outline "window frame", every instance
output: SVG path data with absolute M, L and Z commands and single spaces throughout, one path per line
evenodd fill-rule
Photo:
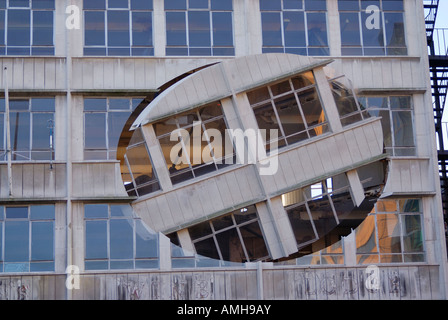
M 208 8 L 190 8 L 189 1 L 191 0 L 185 0 L 185 9 L 178 8 L 174 9 L 166 8 L 165 11 L 166 45 L 165 52 L 166 56 L 235 56 L 235 38 L 233 2 L 231 10 L 227 9 L 212 9 L 212 0 L 208 0 Z M 208 33 L 210 37 L 210 46 L 192 46 L 190 42 L 190 13 L 194 13 L 196 12 L 201 12 L 208 13 L 209 22 L 208 29 Z M 232 36 L 232 46 L 215 45 L 214 36 L 214 32 L 215 26 L 213 17 L 215 13 L 229 13 L 231 21 L 231 28 L 230 32 Z M 185 44 L 176 44 L 170 45 L 168 37 L 168 13 L 176 13 L 184 15 L 184 28 Z M 209 50 L 208 54 L 206 54 L 205 50 Z M 219 49 L 223 50 L 219 54 Z
M 132 0 L 127 0 L 128 4 L 127 8 L 121 8 L 109 7 L 109 0 L 104 0 L 105 4 L 104 8 L 83 8 L 83 15 L 84 26 L 83 39 L 83 56 L 133 56 L 135 57 L 154 56 L 154 9 L 152 1 L 149 9 L 132 8 Z M 121 12 L 128 13 L 128 25 L 129 45 L 125 46 L 113 46 L 109 45 L 109 12 Z M 104 30 L 102 30 L 104 43 L 103 45 L 95 44 L 86 44 L 86 34 L 88 31 L 86 27 L 87 20 L 86 15 L 87 12 L 102 12 L 103 16 Z M 150 44 L 146 45 L 134 45 L 134 13 L 138 13 L 138 12 L 150 14 Z M 137 53 L 138 49 L 140 49 L 147 52 Z M 127 54 L 124 52 L 128 50 Z
M 366 13 L 365 9 L 362 9 L 361 0 L 358 3 L 359 10 L 351 9 L 339 9 L 340 21 L 341 22 L 341 14 L 350 13 L 357 14 L 359 29 L 359 45 L 344 45 L 343 42 L 342 24 L 340 22 L 341 52 L 342 56 L 406 56 L 409 54 L 406 30 L 407 29 L 406 22 L 406 13 L 404 9 L 404 2 L 402 10 L 383 10 L 383 0 L 378 0 L 380 5 L 380 10 L 381 26 L 379 31 L 381 34 L 383 42 L 383 46 L 364 46 L 364 34 L 363 17 Z M 389 46 L 387 42 L 388 35 L 386 25 L 386 14 L 401 14 L 403 23 L 404 37 L 405 47 Z M 404 50 L 406 53 L 393 53 L 393 50 Z M 365 51 L 371 49 L 370 53 Z M 339 5 L 341 0 L 337 1 Z M 382 53 L 376 53 L 382 50 Z
M 27 6 L 21 7 L 11 6 L 9 0 L 3 0 L 0 4 L 0 11 L 4 12 L 3 16 L 4 18 L 3 39 L 3 44 L 0 44 L 0 56 L 4 55 L 5 56 L 54 56 L 55 52 L 55 34 L 54 30 L 56 17 L 55 16 L 55 5 L 54 0 L 52 7 L 42 8 L 34 7 L 33 0 L 29 1 Z M 29 11 L 29 45 L 8 45 L 8 34 L 10 30 L 9 21 L 9 13 L 12 11 Z M 34 44 L 35 35 L 34 37 L 35 30 L 39 28 L 34 23 L 34 16 L 35 12 L 51 12 L 52 16 L 51 25 L 51 44 Z
M 296 8 L 285 8 L 283 0 L 281 0 L 280 8 L 270 9 L 262 9 L 260 4 L 261 29 L 262 37 L 263 35 L 263 13 L 271 13 L 269 14 L 278 13 L 279 15 L 279 20 L 281 40 L 281 45 L 266 45 L 262 39 L 262 53 L 289 53 L 310 56 L 326 56 L 330 55 L 328 12 L 328 8 L 324 9 L 306 9 L 306 2 L 310 0 L 300 0 L 302 4 L 300 9 Z M 305 42 L 305 46 L 286 46 L 285 19 L 284 14 L 293 12 L 302 12 L 304 20 L 303 23 Z M 322 46 L 310 45 L 310 38 L 308 24 L 309 14 L 318 14 L 316 13 L 325 14 L 325 20 L 326 46 Z
M 56 248 L 56 219 L 55 204 L 46 204 L 44 205 L 6 205 L 0 206 L 0 234 L 2 235 L 0 238 L 0 274 L 14 272 L 55 272 Z M 6 261 L 6 234 L 7 222 L 19 222 L 28 223 L 28 259 L 25 261 Z M 52 258 L 51 260 L 45 259 L 33 259 L 33 226 L 37 223 L 52 223 L 52 245 L 51 252 Z M 51 217 L 39 218 L 32 218 L 31 213 L 32 207 L 44 207 L 50 205 L 53 209 L 53 214 Z M 27 217 L 12 218 L 7 216 L 6 212 L 8 208 L 26 208 L 27 212 Z M 33 265 L 52 264 L 52 267 L 47 270 L 39 270 L 39 268 L 33 270 Z M 8 270 L 8 265 L 25 267 L 26 270 Z
M 84 267 L 86 271 L 104 270 L 136 270 L 159 269 L 160 265 L 159 257 L 160 259 L 159 240 L 157 234 L 150 232 L 148 228 L 146 228 L 149 234 L 153 235 L 156 246 L 156 256 L 142 258 L 137 256 L 137 224 L 142 223 L 144 227 L 145 225 L 141 218 L 136 216 L 129 204 L 115 204 L 97 203 L 89 204 L 85 203 L 83 207 L 83 222 L 84 230 L 87 230 L 87 226 L 89 222 L 106 222 L 106 258 L 86 258 L 88 242 L 87 239 L 88 235 L 85 231 L 84 238 L 84 255 L 83 259 L 84 263 Z M 111 221 L 132 221 L 132 258 L 111 258 Z M 107 207 L 107 216 L 86 217 L 85 209 L 88 205 L 93 206 L 98 205 Z M 124 206 L 129 208 L 130 215 L 118 216 L 113 216 L 111 206 Z M 132 268 L 118 268 L 112 267 L 112 263 L 120 263 L 118 262 L 127 263 L 132 262 Z M 107 268 L 88 267 L 89 264 L 92 264 L 99 263 L 107 264 Z M 138 262 L 149 262 L 152 267 L 137 267 Z

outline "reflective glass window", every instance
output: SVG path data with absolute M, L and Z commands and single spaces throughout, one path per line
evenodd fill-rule
M 54 141 L 54 98 L 34 98 L 30 99 L 10 99 L 10 126 L 12 153 L 12 160 L 51 160 L 54 156 L 54 146 L 51 141 Z M 6 156 L 4 148 L 6 145 L 6 134 L 0 134 L 2 141 L 0 144 L 0 160 L 6 160 Z M 0 120 L 2 120 L 0 127 L 6 129 L 5 118 L 3 107 L 0 111 Z M 4 105 L 4 99 L 0 99 L 0 104 Z
M 280 52 L 304 55 L 311 55 L 320 56 L 329 54 L 327 27 L 326 1 L 289 0 L 267 1 L 260 0 L 260 4 L 262 27 L 263 53 L 276 52 Z
M 403 0 L 385 0 L 369 1 L 357 0 L 338 0 L 340 15 L 342 55 L 407 55 L 407 51 L 404 24 L 404 15 Z
M 165 0 L 166 36 L 167 42 L 166 55 L 171 56 L 179 55 L 182 56 L 208 56 L 212 55 L 216 56 L 221 55 L 223 56 L 234 55 L 233 36 L 233 14 L 232 1 L 200 0 L 171 1 Z
M 145 1 L 133 0 L 129 2 L 128 0 L 104 0 L 95 4 L 90 4 L 89 0 L 84 0 L 84 14 L 85 32 L 84 55 L 132 56 L 152 56 L 154 53 L 153 43 L 152 8 L 152 0 Z
M 120 147 L 119 144 L 122 133 L 125 127 L 130 126 L 129 119 L 135 107 L 135 101 L 140 101 L 144 98 L 139 99 L 121 98 L 84 98 L 84 157 L 86 160 L 101 159 L 117 159 L 117 151 Z
M 85 225 L 86 229 L 85 238 L 86 251 L 85 252 L 85 270 L 131 269 L 139 269 L 158 268 L 158 238 L 156 234 L 146 227 L 144 223 L 138 218 L 134 214 L 131 206 L 127 204 L 116 204 L 112 205 L 104 204 L 94 204 L 90 205 L 85 205 Z
M 0 253 L 4 254 L 0 259 L 5 262 L 0 264 L 0 272 L 5 272 L 54 271 L 54 248 L 55 212 L 54 205 L 35 205 L 31 206 L 14 206 L 0 207 L 1 217 L 3 221 L 0 225 L 0 242 Z M 5 215 L 3 217 L 3 211 L 5 211 Z

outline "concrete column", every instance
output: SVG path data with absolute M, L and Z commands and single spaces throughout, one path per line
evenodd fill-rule
M 154 52 L 154 56 L 158 57 L 165 56 L 166 38 L 166 25 L 164 7 L 164 1 L 153 1 L 153 38 Z
M 156 137 L 154 129 L 152 125 L 145 125 L 141 127 L 143 135 L 145 139 L 152 162 L 156 173 L 162 190 L 165 191 L 171 190 L 173 187 L 169 175 L 166 162 L 158 141 Z
M 341 56 L 341 43 L 340 28 L 340 24 L 338 6 L 338 2 L 333 0 L 327 0 L 327 17 L 328 15 L 327 23 L 328 37 L 330 52 L 330 56 Z
M 330 125 L 331 129 L 333 133 L 342 132 L 342 125 L 340 119 L 339 113 L 334 99 L 331 90 L 327 77 L 324 71 L 323 67 L 321 67 L 313 70 L 318 89 L 323 107 L 325 111 L 325 115 Z

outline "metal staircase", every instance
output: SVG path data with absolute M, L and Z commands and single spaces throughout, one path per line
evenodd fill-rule
M 448 29 L 439 29 L 435 27 L 439 5 L 439 0 L 424 0 L 425 18 L 430 71 L 433 102 L 434 119 L 438 145 L 438 158 L 444 218 L 447 222 L 448 210 L 448 153 L 447 124 L 442 122 L 442 117 L 447 96 L 448 82 Z

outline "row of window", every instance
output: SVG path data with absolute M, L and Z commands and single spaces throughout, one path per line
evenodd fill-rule
M 153 5 L 152 0 L 145 1 L 131 0 L 85 0 L 83 5 L 84 37 L 84 56 L 154 56 L 154 49 Z M 166 44 L 165 55 L 170 56 L 235 56 L 233 4 L 231 0 L 164 0 Z M 326 0 L 282 0 L 270 1 L 260 0 L 260 14 L 263 52 L 281 52 L 315 56 L 329 55 L 328 22 Z M 405 34 L 403 0 L 388 1 L 338 0 L 339 9 L 342 55 L 407 55 Z M 54 55 L 54 24 L 55 0 L 22 0 L 24 1 L 4 0 L 0 2 L 0 55 Z
M 130 205 L 85 204 L 84 209 L 85 245 L 85 270 L 142 269 L 159 269 L 159 248 L 157 235 L 149 230 L 139 218 L 135 216 Z M 370 214 L 355 231 L 357 264 L 371 264 L 397 262 L 425 262 L 424 252 L 421 201 L 417 199 L 400 199 L 398 200 L 379 200 Z M 195 251 L 196 256 L 187 253 L 176 245 L 172 246 L 172 260 L 174 268 L 216 265 L 221 260 L 230 264 L 265 260 L 269 257 L 255 205 L 251 205 L 206 222 L 198 224 L 188 229 Z M 30 206 L 0 206 L 0 272 L 35 272 L 55 270 L 55 205 L 32 205 Z M 285 207 L 296 235 L 299 247 L 311 242 L 323 229 L 332 230 L 328 221 L 338 217 L 344 219 L 353 208 L 348 208 L 346 199 L 341 202 L 341 189 L 331 192 L 330 179 L 319 186 L 324 188 L 322 194 L 316 195 L 311 199 Z M 321 251 L 301 259 L 296 263 L 323 264 L 343 264 L 343 245 L 339 242 Z M 310 196 L 311 187 L 302 189 L 304 197 Z M 169 235 L 173 243 L 178 244 L 176 233 Z

